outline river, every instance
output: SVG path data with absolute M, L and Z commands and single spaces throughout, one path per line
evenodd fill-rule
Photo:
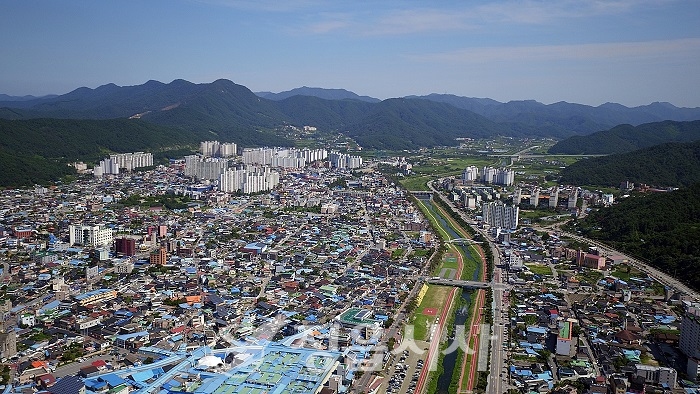
M 447 394 L 454 373 L 460 373 L 461 365 L 456 366 L 457 351 L 445 355 L 443 359 L 443 373 L 439 376 L 436 394 Z M 462 238 L 448 223 L 448 222 L 435 206 L 432 200 L 426 199 L 421 199 L 435 217 L 440 225 L 448 234 L 452 238 Z M 469 307 L 471 291 L 462 291 L 461 296 L 465 301 L 465 306 L 455 311 L 454 320 L 455 326 L 464 325 L 469 317 Z M 454 245 L 461 250 L 467 260 L 473 258 L 468 246 L 464 245 Z M 479 264 L 474 272 L 472 276 L 472 280 L 477 281 L 479 278 L 481 265 Z M 450 337 L 449 342 L 451 343 L 454 339 Z

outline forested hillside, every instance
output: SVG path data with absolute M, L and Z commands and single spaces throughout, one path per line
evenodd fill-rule
M 667 121 L 643 124 L 638 126 L 633 126 L 626 124 L 616 126 L 611 129 L 584 136 L 576 136 L 560 141 L 549 149 L 549 153 L 558 154 L 608 154 L 629 152 L 639 149 L 670 142 L 688 142 L 700 140 L 700 121 L 686 121 L 688 122 Z
M 164 127 L 137 120 L 119 119 L 107 120 L 36 119 L 22 120 L 0 120 L 0 186 L 21 186 L 42 183 L 57 179 L 64 175 L 75 172 L 65 164 L 76 160 L 95 161 L 115 152 L 152 151 L 195 144 L 203 137 L 179 129 Z
M 579 223 L 578 227 L 585 236 L 602 240 L 628 253 L 641 258 L 656 267 L 683 280 L 696 289 L 700 289 L 700 214 L 700 184 L 696 184 L 691 187 L 663 193 L 653 193 L 627 198 L 610 207 L 594 211 Z
M 560 182 L 566 184 L 606 186 L 617 186 L 623 181 L 646 184 L 657 187 L 681 187 L 700 182 L 700 141 L 689 143 L 670 143 L 658 145 L 632 152 L 581 160 L 561 170 Z

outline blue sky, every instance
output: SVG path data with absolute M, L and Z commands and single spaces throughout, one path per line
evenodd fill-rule
M 62 1 L 0 1 L 0 93 L 15 95 L 62 94 L 84 85 L 93 88 L 103 84 L 136 85 L 151 79 L 167 82 L 180 78 L 199 83 L 225 78 L 257 91 L 282 91 L 301 86 L 343 88 L 382 99 L 414 94 L 447 93 L 472 97 L 488 97 L 501 101 L 533 99 L 546 103 L 564 101 L 595 105 L 614 101 L 631 107 L 664 100 L 679 106 L 700 107 L 700 2 L 664 0 L 456 1 L 360 1 L 174 0 Z

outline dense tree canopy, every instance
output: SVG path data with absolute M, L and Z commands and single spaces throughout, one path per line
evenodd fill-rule
M 700 289 L 700 224 L 700 183 L 690 187 L 671 192 L 653 193 L 632 196 L 613 206 L 595 211 L 577 224 L 584 235 L 604 241 L 646 261 L 658 268 L 683 280 L 696 289 Z

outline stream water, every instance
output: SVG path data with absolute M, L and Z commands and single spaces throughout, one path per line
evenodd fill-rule
M 456 367 L 458 367 L 456 373 L 460 373 L 461 366 L 456 366 L 457 351 L 445 355 L 443 359 L 443 373 L 438 377 L 437 393 L 442 394 L 447 393 Z M 432 201 L 427 199 L 421 201 L 425 203 L 428 208 L 435 217 L 442 228 L 448 233 L 451 238 L 461 238 L 448 223 L 436 208 Z M 470 300 L 471 291 L 463 291 L 461 296 L 465 301 L 465 306 L 455 311 L 454 320 L 455 326 L 464 325 L 469 316 L 469 312 L 468 308 Z M 466 259 L 471 259 L 472 256 L 468 246 L 454 245 L 463 252 Z M 472 276 L 472 280 L 477 281 L 479 278 L 481 265 L 478 265 Z M 455 338 L 451 337 L 447 340 L 450 344 Z

